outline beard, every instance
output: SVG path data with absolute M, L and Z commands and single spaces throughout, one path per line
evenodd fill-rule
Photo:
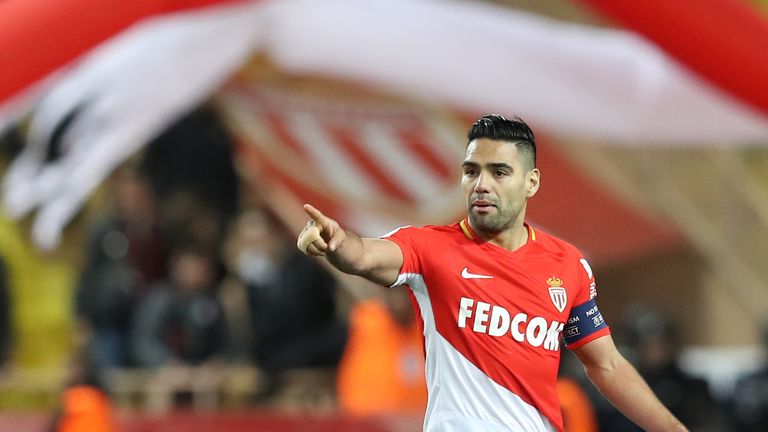
M 516 209 L 508 207 L 497 207 L 489 213 L 476 213 L 470 206 L 469 217 L 472 227 L 477 230 L 488 233 L 499 233 L 512 226 L 519 216 L 521 209 Z

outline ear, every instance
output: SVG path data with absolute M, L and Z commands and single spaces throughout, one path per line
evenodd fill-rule
M 526 176 L 527 189 L 526 193 L 526 197 L 529 198 L 533 197 L 537 192 L 540 186 L 540 172 L 537 168 L 533 168 L 533 169 L 527 172 Z

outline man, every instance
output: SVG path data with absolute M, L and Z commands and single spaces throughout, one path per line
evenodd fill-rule
M 519 118 L 508 120 L 495 114 L 481 117 L 469 130 L 461 183 L 467 204 L 467 218 L 451 226 L 403 227 L 380 239 L 364 238 L 340 228 L 339 224 L 310 205 L 303 206 L 311 219 L 298 238 L 298 246 L 310 256 L 323 256 L 336 268 L 386 286 L 409 285 L 420 312 L 425 336 L 427 386 L 429 395 L 424 431 L 563 431 L 556 386 L 560 335 L 582 362 L 590 379 L 614 405 L 641 427 L 650 431 L 686 431 L 685 427 L 663 406 L 633 368 L 618 352 L 595 303 L 595 283 L 588 263 L 574 247 L 525 223 L 526 203 L 539 189 L 540 173 L 536 166 L 535 138 L 529 127 Z

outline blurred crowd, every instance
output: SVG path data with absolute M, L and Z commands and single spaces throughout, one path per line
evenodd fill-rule
M 238 181 L 228 137 L 211 113 L 203 110 L 186 119 L 151 144 L 138 160 L 131 161 L 113 174 L 109 184 L 107 211 L 91 225 L 84 262 L 75 297 L 75 311 L 83 331 L 89 334 L 87 352 L 97 370 L 117 368 L 153 368 L 182 365 L 253 364 L 263 371 L 266 379 L 277 376 L 283 370 L 312 367 L 333 367 L 338 363 L 347 338 L 346 320 L 336 307 L 337 288 L 335 279 L 316 260 L 311 260 L 292 247 L 291 234 L 269 210 L 245 195 Z
M 89 225 L 83 262 L 72 305 L 82 340 L 74 355 L 54 430 L 109 430 L 110 397 L 115 390 L 114 370 L 165 371 L 151 375 L 156 382 L 170 386 L 181 379 L 199 385 L 225 371 L 243 368 L 256 373 L 241 376 L 250 405 L 268 405 L 309 392 L 311 409 L 332 408 L 353 415 L 403 414 L 419 417 L 426 404 L 423 351 L 419 326 L 406 290 L 380 290 L 369 299 L 353 302 L 322 263 L 301 254 L 294 246 L 295 234 L 239 180 L 230 140 L 213 112 L 202 108 L 153 141 L 141 155 L 118 169 L 106 185 L 108 199 L 99 215 Z M 661 400 L 693 431 L 768 431 L 768 366 L 739 380 L 730 398 L 714 399 L 706 381 L 690 375 L 679 366 L 681 341 L 673 323 L 652 309 L 637 309 L 612 326 L 615 338 Z M 568 431 L 638 431 L 588 384 L 572 353 L 564 352 L 559 388 Z M 13 341 L 5 266 L 0 258 L 0 362 L 6 362 Z M 96 412 L 89 427 L 77 423 L 70 414 L 86 406 Z M 187 387 L 177 387 L 168 403 L 174 406 L 188 403 Z M 303 390 L 287 391 L 298 382 Z

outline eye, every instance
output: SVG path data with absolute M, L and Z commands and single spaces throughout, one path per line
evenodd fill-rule
M 477 173 L 476 172 L 475 168 L 471 167 L 464 167 L 463 170 L 463 174 L 467 176 L 473 176 Z
M 508 175 L 508 172 L 504 170 L 500 170 L 500 169 L 494 171 L 494 176 L 498 177 L 502 177 Z

